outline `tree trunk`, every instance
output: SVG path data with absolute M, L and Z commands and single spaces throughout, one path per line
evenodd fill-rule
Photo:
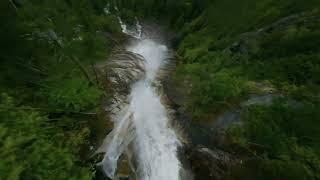
M 88 71 L 86 69 L 81 63 L 77 57 L 73 56 L 69 58 L 80 68 L 80 69 L 83 73 L 89 82 L 91 86 L 92 85 L 94 84 L 90 77 L 90 75 Z

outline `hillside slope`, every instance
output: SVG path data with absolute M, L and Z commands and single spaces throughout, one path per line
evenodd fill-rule
M 320 157 L 319 141 L 320 135 L 319 93 L 320 73 L 320 10 L 320 2 L 315 0 L 302 1 L 276 0 L 263 0 L 258 2 L 253 0 L 242 0 L 238 1 L 224 0 L 209 1 L 204 0 L 156 1 L 133 0 L 128 3 L 122 1 L 112 2 L 123 9 L 121 14 L 128 19 L 137 16 L 148 19 L 156 19 L 161 23 L 168 24 L 176 33 L 176 37 L 171 41 L 177 50 L 179 59 L 177 63 L 177 67 L 171 78 L 178 91 L 186 96 L 184 102 L 179 102 L 183 110 L 191 116 L 194 124 L 201 124 L 205 126 L 218 125 L 219 117 L 230 112 L 235 112 L 240 119 L 240 124 L 228 124 L 225 140 L 218 145 L 211 144 L 227 151 L 242 159 L 242 163 L 233 167 L 225 175 L 223 179 L 319 179 Z

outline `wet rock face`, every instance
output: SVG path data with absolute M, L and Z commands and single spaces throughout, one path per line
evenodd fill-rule
M 127 51 L 123 48 L 119 48 L 114 50 L 108 60 L 95 65 L 95 69 L 97 74 L 97 78 L 101 86 L 105 87 L 112 90 L 112 92 L 108 92 L 108 95 L 111 94 L 111 97 L 105 98 L 105 102 L 103 104 L 104 112 L 106 121 L 111 125 L 106 127 L 106 132 L 110 132 L 106 139 L 104 141 L 102 146 L 96 150 L 96 154 L 104 153 L 114 134 L 112 130 L 113 128 L 113 120 L 115 120 L 121 109 L 129 103 L 127 102 L 131 87 L 134 83 L 141 79 L 145 76 L 145 62 L 144 58 L 140 55 Z M 128 152 L 124 155 L 122 155 L 120 160 L 118 163 L 118 170 L 115 174 L 115 179 L 129 179 L 130 173 L 130 168 L 127 162 L 132 160 L 128 156 Z M 98 166 L 99 177 L 96 179 L 98 180 L 107 178 L 103 171 L 101 166 Z
M 144 60 L 142 56 L 126 51 L 118 51 L 110 57 L 111 61 L 107 64 L 106 70 L 107 70 L 106 74 L 107 74 L 113 86 L 117 91 L 118 92 L 128 93 L 130 88 L 131 83 L 132 84 L 141 78 L 144 74 Z
M 113 51 L 108 61 L 96 65 L 97 73 L 98 78 L 100 82 L 104 83 L 104 85 L 111 86 L 113 90 L 111 100 L 107 101 L 105 107 L 107 112 L 111 112 L 111 115 L 115 115 L 121 108 L 121 106 L 127 103 L 127 97 L 130 91 L 131 85 L 140 79 L 145 75 L 144 62 L 144 58 L 140 55 L 127 51 L 123 49 L 118 49 Z
M 128 93 L 130 90 L 130 86 L 135 82 L 141 78 L 145 74 L 144 65 L 144 58 L 140 55 L 124 50 L 115 50 L 112 54 L 107 62 L 102 63 L 95 65 L 98 70 L 99 79 L 105 80 L 107 77 L 115 92 Z
M 225 176 L 228 171 L 231 167 L 240 162 L 228 153 L 217 149 L 210 149 L 203 146 L 198 146 L 193 148 L 192 148 L 187 151 L 187 156 L 191 164 L 191 167 L 196 179 L 217 180 L 225 179 L 224 178 Z

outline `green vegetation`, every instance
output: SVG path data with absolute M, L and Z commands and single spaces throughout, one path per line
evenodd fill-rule
M 320 165 L 320 149 L 319 142 L 320 138 L 319 119 L 320 115 L 319 108 L 319 104 L 315 105 L 310 103 L 300 108 L 291 107 L 287 101 L 279 99 L 271 106 L 252 106 L 242 113 L 243 125 L 239 128 L 235 127 L 232 131 L 232 135 L 236 144 L 245 149 L 249 150 L 259 160 L 245 162 L 241 169 L 235 169 L 235 179 L 242 179 L 244 175 L 254 179 L 320 179 Z
M 114 3 L 136 13 L 138 16 L 157 19 L 171 27 L 177 34 L 173 41 L 179 55 L 178 67 L 173 76 L 180 89 L 185 89 L 188 99 L 184 106 L 195 121 L 212 119 L 225 110 L 237 108 L 251 94 L 266 94 L 261 85 L 273 90 L 282 97 L 270 106 L 252 106 L 242 111 L 242 125 L 231 128 L 229 132 L 232 141 L 230 147 L 225 147 L 228 151 L 250 157 L 247 161 L 233 169 L 228 179 L 319 179 L 320 155 L 319 143 L 320 101 L 319 93 L 320 87 L 320 53 L 320 21 L 320 1 L 316 0 L 301 1 L 297 0 L 213 0 L 194 0 L 162 1 L 133 0 L 125 4 L 121 0 Z M 301 107 L 295 107 L 287 103 L 293 100 L 302 103 Z
M 95 137 L 95 123 L 97 119 L 96 112 L 104 91 L 99 88 L 95 77 L 95 73 L 92 65 L 96 62 L 107 58 L 112 48 L 112 41 L 100 33 L 112 34 L 115 39 L 121 37 L 121 29 L 115 16 L 104 14 L 103 9 L 105 2 L 96 0 L 92 1 L 86 0 L 66 0 L 44 1 L 34 0 L 28 1 L 22 0 L 16 1 L 6 0 L 0 2 L 0 16 L 1 22 L 0 35 L 1 39 L 0 56 L 0 153 L 1 160 L 0 167 L 0 179 L 14 180 L 23 179 L 31 180 L 42 179 L 92 179 L 95 174 L 94 164 L 87 161 L 89 145 L 89 140 Z
M 83 146 L 88 146 L 88 139 L 93 136 L 92 123 L 96 118 L 93 114 L 96 110 L 103 91 L 98 87 L 92 65 L 97 61 L 105 58 L 109 55 L 114 39 L 121 38 L 121 30 L 115 16 L 103 14 L 103 9 L 108 3 L 112 13 L 116 11 L 113 7 L 117 6 L 124 20 L 131 21 L 137 16 L 146 19 L 157 20 L 171 28 L 177 34 L 171 41 L 179 56 L 178 65 L 173 77 L 180 89 L 185 89 L 188 99 L 183 106 L 195 121 L 214 118 L 220 113 L 237 107 L 251 94 L 266 94 L 260 86 L 272 87 L 280 98 L 271 105 L 249 106 L 241 112 L 242 125 L 230 128 L 229 132 L 231 143 L 226 149 L 231 152 L 249 158 L 230 172 L 227 179 L 320 179 L 320 127 L 320 100 L 319 96 L 320 86 L 320 0 L 142 0 L 69 0 L 39 1 L 12 0 L 0 2 L 1 23 L 0 34 L 2 42 L 0 46 L 0 154 L 2 162 L 0 166 L 0 179 L 91 179 L 94 175 L 94 168 L 80 156 Z M 297 107 L 290 105 L 291 100 L 298 101 L 301 106 Z
M 87 142 L 85 140 L 90 132 L 88 128 L 84 127 L 77 127 L 73 124 L 76 119 L 71 119 L 66 115 L 59 116 L 55 119 L 48 117 L 48 113 L 42 113 L 32 109 L 28 110 L 29 106 L 18 106 L 13 98 L 4 93 L 1 96 L 0 113 L 1 123 L 0 127 L 1 133 L 1 147 L 0 156 L 2 160 L 0 167 L 0 175 L 1 179 L 81 179 L 91 179 L 93 173 L 90 166 L 85 166 L 78 162 L 79 158 L 77 154 L 81 145 Z

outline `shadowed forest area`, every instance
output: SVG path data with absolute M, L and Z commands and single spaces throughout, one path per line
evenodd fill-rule
M 67 1 L 62 0 L 48 1 L 13 1 L 5 0 L 0 3 L 1 20 L 0 85 L 1 92 L 0 109 L 0 132 L 1 136 L 0 149 L 0 179 L 6 179 L 10 180 L 19 179 L 90 179 L 94 176 L 94 165 L 84 160 L 87 155 L 82 155 L 89 147 L 89 140 L 95 137 L 94 132 L 99 125 L 95 124 L 99 110 L 98 105 L 102 96 L 106 96 L 97 83 L 92 66 L 97 61 L 106 59 L 111 50 L 111 40 L 104 37 L 99 32 L 111 33 L 115 36 L 121 37 L 121 29 L 115 17 L 103 15 L 104 1 Z

